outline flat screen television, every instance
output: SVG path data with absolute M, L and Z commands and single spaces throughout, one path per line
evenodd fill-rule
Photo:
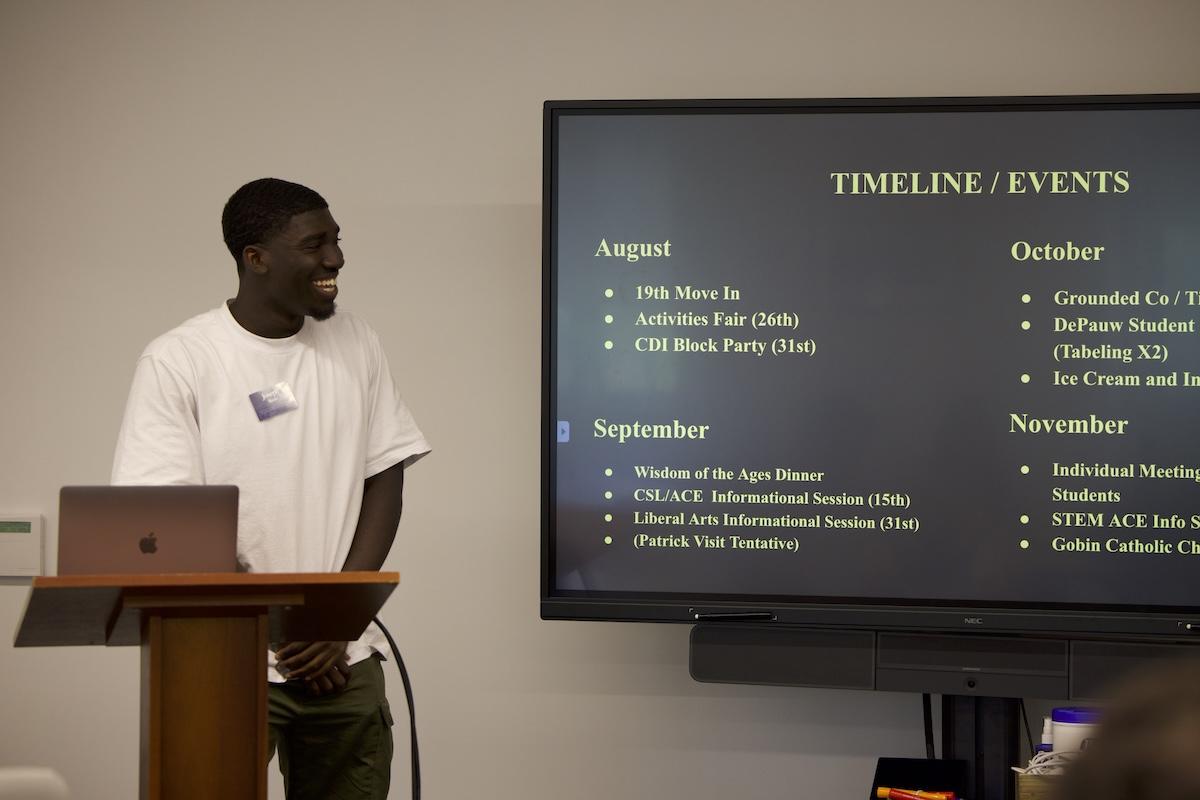
M 1200 614 L 1200 95 L 962 99 L 546 102 L 544 113 L 542 508 L 541 613 L 546 618 L 675 622 L 738 618 L 832 628 L 1190 639 Z

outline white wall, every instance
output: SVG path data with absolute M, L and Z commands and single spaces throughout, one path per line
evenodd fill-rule
M 902 96 L 1200 91 L 1200 2 L 1059 1 L 565 2 L 77 2 L 0 0 L 0 250 L 3 266 L 0 510 L 43 512 L 54 553 L 58 486 L 104 481 L 134 359 L 150 337 L 234 294 L 236 276 L 219 237 L 219 208 L 244 180 L 270 174 L 306 182 L 325 194 L 344 230 L 347 259 L 340 299 L 379 329 L 407 398 L 436 451 L 409 474 L 405 518 L 388 568 L 401 570 L 402 586 L 383 614 L 401 641 L 416 684 L 428 798 L 723 798 L 852 797 L 865 793 L 875 757 L 921 755 L 920 698 L 910 695 L 699 685 L 687 677 L 685 627 L 539 622 L 537 604 L 541 104 L 544 99 L 712 97 Z M 0 764 L 41 763 L 58 768 L 83 797 L 105 800 L 135 796 L 137 759 L 137 653 L 102 649 L 17 650 L 0 648 Z M 0 585 L 0 630 L 15 631 L 27 589 Z M 406 795 L 406 747 L 399 736 L 394 797 Z M 393 706 L 404 706 L 399 680 L 391 680 Z

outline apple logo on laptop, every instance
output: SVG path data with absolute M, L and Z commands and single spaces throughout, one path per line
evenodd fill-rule
M 157 541 L 154 532 L 152 532 L 147 536 L 139 540 L 139 547 L 142 553 L 152 554 L 157 552 Z

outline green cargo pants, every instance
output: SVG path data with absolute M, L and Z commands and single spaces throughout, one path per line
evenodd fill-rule
M 268 717 L 270 756 L 278 750 L 287 800 L 381 800 L 388 795 L 393 748 L 392 719 L 386 697 L 380 657 L 374 656 L 351 666 L 348 685 L 341 693 L 317 697 L 310 696 L 303 687 L 289 684 L 271 684 L 268 697 Z

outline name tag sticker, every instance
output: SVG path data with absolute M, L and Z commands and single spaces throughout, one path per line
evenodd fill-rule
M 251 394 L 248 396 L 259 420 L 264 421 L 280 414 L 297 409 L 298 405 L 293 391 L 286 382 L 280 382 L 271 387 Z

